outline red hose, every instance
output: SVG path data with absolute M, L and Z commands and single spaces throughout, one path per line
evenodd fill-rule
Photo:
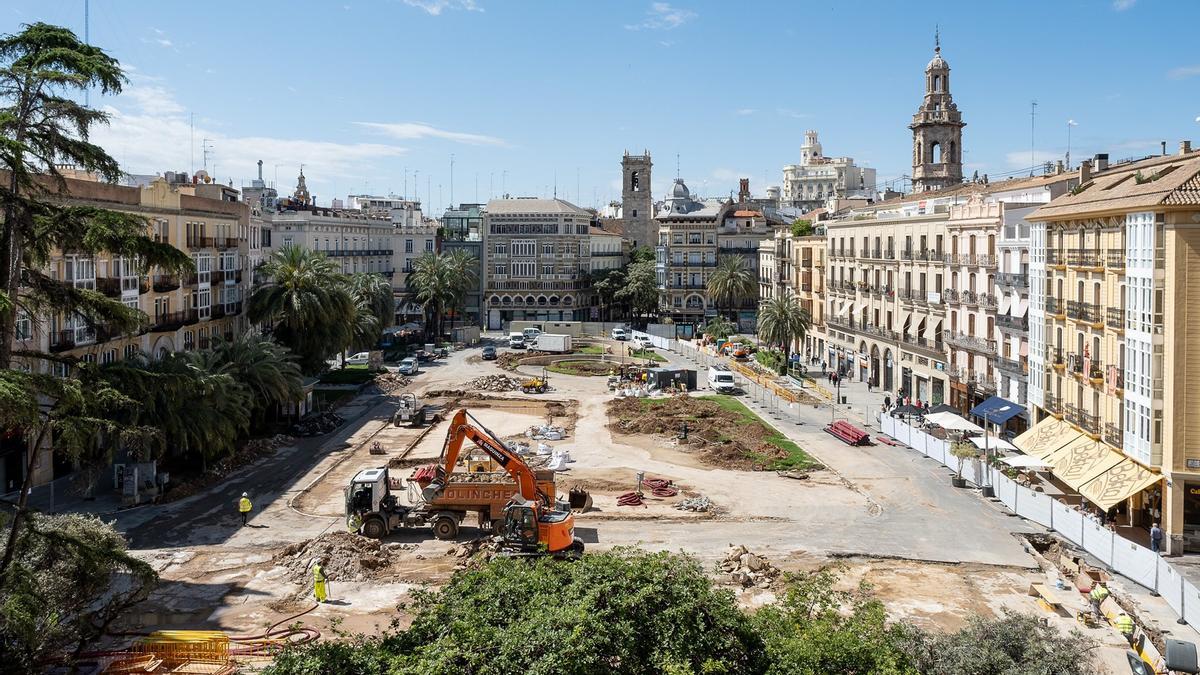
M 630 492 L 620 495 L 617 499 L 617 504 L 620 506 L 644 506 L 644 505 L 641 495 L 635 492 Z
M 671 481 L 655 478 L 644 479 L 642 484 L 651 489 L 652 494 L 657 497 L 672 497 L 678 495 L 678 490 L 671 486 Z

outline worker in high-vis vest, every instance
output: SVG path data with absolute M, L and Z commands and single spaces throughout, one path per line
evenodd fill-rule
M 362 517 L 358 513 L 354 513 L 347 519 L 347 530 L 352 534 L 357 534 L 363 525 Z
M 242 521 L 243 526 L 247 524 L 248 515 L 252 509 L 252 503 L 248 497 L 248 493 L 243 492 L 239 502 L 238 506 Z
M 314 582 L 314 594 L 318 603 L 324 603 L 327 598 L 327 587 L 328 579 L 321 565 L 322 560 L 317 560 L 314 564 L 313 568 Z
M 1089 594 L 1089 599 L 1094 616 L 1099 619 L 1103 619 L 1103 614 L 1100 606 L 1103 601 L 1109 596 L 1109 592 L 1102 580 L 1095 585 Z
M 1132 643 L 1135 625 L 1131 617 L 1124 613 L 1122 613 L 1115 618 L 1114 624 L 1124 637 Z

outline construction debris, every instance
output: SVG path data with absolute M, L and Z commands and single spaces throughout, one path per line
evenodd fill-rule
M 331 580 L 356 581 L 387 578 L 391 576 L 387 571 L 392 561 L 389 555 L 399 549 L 394 545 L 385 546 L 378 540 L 360 536 L 337 530 L 315 538 L 289 545 L 276 555 L 273 561 L 289 570 L 293 579 L 302 583 L 310 582 L 312 577 L 312 564 L 320 559 L 323 570 Z
M 730 575 L 730 580 L 744 588 L 756 587 L 763 588 L 769 588 L 773 582 L 780 574 L 780 570 L 769 563 L 766 559 L 751 552 L 744 546 L 731 546 L 724 559 L 719 565 L 720 570 Z
M 522 384 L 522 380 L 501 374 L 494 375 L 484 375 L 471 380 L 463 385 L 466 389 L 479 390 L 493 392 L 503 392 L 519 390 Z
M 551 425 L 533 425 L 526 432 L 526 436 L 531 439 L 538 440 L 553 440 L 551 441 L 561 440 L 566 437 L 566 432 L 562 427 Z
M 713 506 L 712 502 L 706 497 L 701 495 L 696 497 L 688 498 L 681 501 L 674 505 L 675 509 L 701 513 L 709 511 Z
M 390 372 L 384 372 L 377 375 L 374 379 L 374 385 L 384 393 L 389 393 L 406 387 L 412 382 L 411 378 Z

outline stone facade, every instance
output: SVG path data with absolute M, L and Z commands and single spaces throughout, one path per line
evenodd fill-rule
M 652 161 L 648 152 L 638 155 L 630 155 L 627 151 L 622 160 L 622 230 L 632 247 L 647 246 L 654 247 L 658 239 L 658 227 L 654 220 L 654 205 L 651 178 Z
M 962 129 L 965 125 L 950 92 L 950 65 L 941 57 L 940 44 L 935 48 L 935 54 L 925 70 L 925 92 L 923 100 L 909 127 L 913 133 L 913 192 L 923 192 L 952 187 L 962 182 Z
M 875 169 L 856 166 L 851 157 L 827 157 L 823 155 L 817 132 L 808 129 L 801 149 L 801 160 L 799 164 L 785 166 L 783 170 L 783 185 L 781 198 L 778 188 L 767 188 L 767 200 L 778 204 L 782 198 L 782 205 L 800 209 L 805 212 L 825 206 L 827 199 L 855 197 L 872 200 L 875 196 L 876 174 Z

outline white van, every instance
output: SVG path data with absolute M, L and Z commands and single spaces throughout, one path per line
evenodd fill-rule
M 613 328 L 611 332 L 611 339 L 621 341 L 630 340 L 630 333 L 626 329 L 617 327 L 619 328 Z
M 708 373 L 708 382 L 711 389 L 719 393 L 733 393 L 738 389 L 732 373 L 728 367 L 721 365 L 710 366 Z
M 539 328 L 533 327 L 528 327 L 523 330 L 522 334 L 527 344 L 532 344 L 542 332 Z
M 524 334 L 520 332 L 510 332 L 508 340 L 508 346 L 512 349 L 523 349 L 527 346 Z

